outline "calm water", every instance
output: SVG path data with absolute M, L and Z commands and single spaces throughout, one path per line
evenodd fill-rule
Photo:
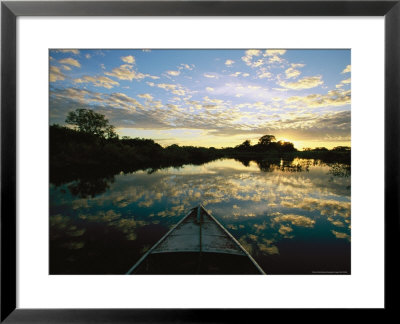
M 340 164 L 325 164 L 314 160 L 296 159 L 292 161 L 256 162 L 241 162 L 231 159 L 224 159 L 197 166 L 189 165 L 179 168 L 169 168 L 156 171 L 140 171 L 128 174 L 120 174 L 104 178 L 87 178 L 57 186 L 50 184 L 50 274 L 123 274 L 172 226 L 192 208 L 201 202 L 241 243 L 268 274 L 350 273 L 350 191 L 350 179 L 349 168 Z

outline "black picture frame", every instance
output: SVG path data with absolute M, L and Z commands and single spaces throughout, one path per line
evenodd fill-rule
M 386 1 L 275 1 L 264 1 L 97 1 L 83 2 L 69 1 L 2 1 L 1 6 L 1 320 L 7 323 L 92 323 L 192 322 L 235 322 L 239 317 L 251 315 L 252 319 L 262 315 L 267 309 L 199 309 L 23 309 L 16 309 L 16 189 L 17 170 L 16 145 L 16 48 L 17 40 L 16 19 L 20 16 L 384 16 L 385 22 L 385 204 L 385 310 L 394 309 L 395 305 L 395 291 L 398 282 L 396 268 L 388 265 L 397 256 L 390 253 L 389 249 L 398 244 L 399 224 L 399 161 L 400 149 L 399 142 L 400 64 L 400 0 Z

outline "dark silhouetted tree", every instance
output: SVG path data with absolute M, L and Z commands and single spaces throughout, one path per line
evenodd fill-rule
M 236 146 L 235 148 L 241 150 L 248 150 L 252 147 L 251 146 L 250 140 L 246 140 L 241 144 Z
M 265 135 L 260 138 L 258 143 L 261 145 L 266 146 L 267 146 L 272 142 L 276 140 L 275 136 L 273 135 Z
M 105 138 L 116 138 L 117 134 L 114 132 L 114 128 L 105 117 L 104 115 L 94 112 L 93 110 L 80 108 L 73 111 L 69 112 L 65 121 L 66 123 L 75 127 L 78 131 L 89 134 Z
M 336 146 L 338 147 L 334 147 L 332 150 L 332 151 L 341 152 L 346 152 L 351 151 L 351 147 L 347 146 Z

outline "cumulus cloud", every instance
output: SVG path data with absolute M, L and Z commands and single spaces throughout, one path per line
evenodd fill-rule
M 63 50 L 59 49 L 61 50 L 56 50 L 56 52 L 65 53 L 71 53 L 75 55 L 81 54 L 79 53 L 81 52 L 77 49 L 61 49 Z
M 214 88 L 210 87 L 206 87 L 206 91 L 210 92 L 214 91 Z
M 231 74 L 229 75 L 233 77 L 238 77 L 242 72 L 235 72 Z
M 250 50 L 246 50 L 245 55 L 248 56 L 259 56 L 261 54 L 261 50 L 255 49 L 248 49 Z
M 147 99 L 148 100 L 153 100 L 153 96 L 149 95 L 151 94 L 146 93 L 144 94 L 139 94 L 138 97 Z
M 267 78 L 271 78 L 272 77 L 272 73 L 267 71 L 259 71 L 261 72 L 257 75 L 259 79 Z
M 294 78 L 298 77 L 301 73 L 300 71 L 295 69 L 292 67 L 291 67 L 286 70 L 285 69 L 285 74 L 287 79 Z
M 160 84 L 156 84 L 157 87 L 167 90 L 173 90 L 178 86 L 174 84 L 158 83 Z
M 286 52 L 286 50 L 282 49 L 269 49 L 265 51 L 264 56 L 269 56 L 284 55 Z
M 65 79 L 65 75 L 61 72 L 59 68 L 55 66 L 50 66 L 50 75 L 49 73 L 50 82 L 52 82 L 61 81 Z
M 187 94 L 187 90 L 186 90 L 181 86 L 176 84 L 158 83 L 159 84 L 152 82 L 147 82 L 148 85 L 152 87 L 157 87 L 163 89 L 172 93 L 176 95 L 183 96 Z
M 229 59 L 225 61 L 225 65 L 228 66 L 232 66 L 235 62 L 235 61 Z
M 73 81 L 76 83 L 92 83 L 94 86 L 99 87 L 103 87 L 109 89 L 110 89 L 116 86 L 119 86 L 119 83 L 107 77 L 103 76 L 94 76 L 96 77 L 86 75 L 81 78 L 78 78 Z
M 288 233 L 292 232 L 294 230 L 289 226 L 281 225 L 278 231 L 280 234 L 285 235 Z
M 313 227 L 316 221 L 308 217 L 299 215 L 292 214 L 288 214 L 286 215 L 282 215 L 274 217 L 274 221 L 278 223 L 285 222 L 291 223 L 292 225 L 304 227 Z
M 138 74 L 137 72 L 133 70 L 131 65 L 124 64 L 117 68 L 115 68 L 110 72 L 105 72 L 106 75 L 111 76 L 117 78 L 121 80 L 130 80 L 130 81 L 134 79 L 143 79 L 145 76 L 142 74 Z
M 313 94 L 306 96 L 293 96 L 286 99 L 286 103 L 293 106 L 293 104 L 297 106 L 301 106 L 309 108 L 329 107 L 334 106 L 340 106 L 349 105 L 351 102 L 351 90 L 344 91 L 338 90 L 330 90 L 327 94 L 323 95 L 319 94 Z
M 266 50 L 263 56 L 267 58 L 268 62 L 268 63 L 272 64 L 273 63 L 282 63 L 283 61 L 283 60 L 280 56 L 284 55 L 286 52 L 286 50 L 280 49 L 269 49 L 271 50 Z
M 316 87 L 321 85 L 324 83 L 321 76 L 314 76 L 312 77 L 305 77 L 294 82 L 289 82 L 281 81 L 277 83 L 284 88 L 296 90 L 308 89 Z
M 194 64 L 188 65 L 190 64 L 183 63 L 177 68 L 179 69 L 194 70 L 192 69 L 196 66 Z
M 235 72 L 231 74 L 228 76 L 235 77 L 240 77 L 238 76 L 247 77 L 251 75 L 248 73 L 239 72 Z
M 180 75 L 180 71 L 176 71 L 170 70 L 171 71 L 167 71 L 166 73 L 172 76 L 179 76 Z
M 58 61 L 61 64 L 65 64 L 81 68 L 81 64 L 76 60 L 72 58 L 64 58 L 66 59 L 62 59 Z
M 134 64 L 135 63 L 135 59 L 132 55 L 128 55 L 130 56 L 121 57 L 121 60 L 126 63 L 130 64 Z
M 351 65 L 347 65 L 346 68 L 340 73 L 350 73 L 351 71 Z
M 336 238 L 341 239 L 348 239 L 346 240 L 350 241 L 350 235 L 349 235 L 345 233 L 334 231 L 336 230 L 331 230 L 331 231 L 335 236 Z
M 241 58 L 246 64 L 246 65 L 254 67 L 253 66 L 253 57 L 256 56 L 260 56 L 261 54 L 261 50 L 255 49 L 250 49 L 245 51 L 245 55 Z M 257 64 L 260 64 L 260 62 L 259 60 Z
M 136 71 L 133 69 L 132 65 L 127 64 L 123 64 L 123 65 L 113 69 L 112 72 L 105 72 L 106 75 L 114 77 L 121 80 L 128 80 L 132 81 L 134 79 L 140 80 L 146 78 L 158 79 L 160 77 L 153 76 L 148 74 L 144 74 Z
M 203 76 L 207 78 L 217 78 L 217 75 L 216 74 L 208 73 L 204 73 Z

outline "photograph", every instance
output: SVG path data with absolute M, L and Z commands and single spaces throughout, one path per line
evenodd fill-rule
M 243 48 L 170 49 L 154 48 L 51 48 L 48 52 L 49 125 L 49 275 L 351 275 L 351 49 Z

